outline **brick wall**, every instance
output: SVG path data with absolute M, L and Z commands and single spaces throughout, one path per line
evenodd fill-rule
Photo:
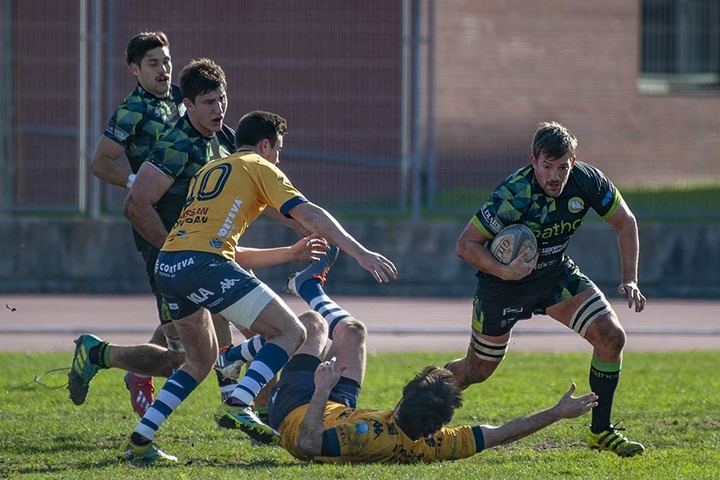
M 581 2 L 573 0 L 547 0 L 532 2 L 521 0 L 449 0 L 437 3 L 437 114 L 439 183 L 441 187 L 466 186 L 493 186 L 513 169 L 526 163 L 532 134 L 539 121 L 553 119 L 567 124 L 579 138 L 579 158 L 599 166 L 619 185 L 668 184 L 679 182 L 720 180 L 720 94 L 642 95 L 637 89 L 640 37 L 639 0 L 608 0 L 600 2 Z

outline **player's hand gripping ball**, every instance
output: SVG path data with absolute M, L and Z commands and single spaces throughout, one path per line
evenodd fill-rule
M 522 224 L 512 224 L 501 230 L 493 239 L 490 246 L 490 252 L 498 261 L 506 265 L 511 263 L 523 250 L 527 249 L 526 259 L 533 258 L 537 252 L 537 241 L 535 236 L 529 228 Z

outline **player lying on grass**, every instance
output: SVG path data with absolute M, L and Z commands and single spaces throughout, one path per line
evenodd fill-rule
M 575 384 L 568 390 L 555 405 L 540 412 L 516 419 L 498 427 L 482 425 L 446 428 L 456 409 L 462 405 L 462 394 L 449 370 L 428 366 L 404 387 L 402 397 L 393 410 L 356 409 L 364 375 L 366 362 L 364 325 L 352 316 L 336 323 L 328 362 L 320 359 L 326 348 L 328 326 L 317 314 L 303 314 L 308 338 L 284 368 L 281 378 L 272 393 L 269 409 L 270 426 L 279 430 L 282 446 L 297 458 L 332 463 L 361 462 L 398 462 L 409 463 L 451 460 L 469 457 L 485 449 L 517 440 L 560 420 L 585 414 L 597 405 L 597 397 L 593 392 L 574 398 Z

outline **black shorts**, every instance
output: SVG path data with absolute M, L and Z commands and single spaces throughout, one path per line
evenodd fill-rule
M 565 257 L 564 261 L 547 274 L 528 282 L 505 282 L 495 279 L 480 277 L 473 304 L 472 329 L 488 336 L 500 336 L 510 332 L 518 320 L 529 319 L 534 314 L 545 314 L 547 308 L 589 289 L 597 289 L 593 282 L 583 274 L 570 258 Z
M 277 430 L 287 415 L 298 407 L 309 403 L 315 390 L 314 379 L 314 373 L 320 363 L 320 358 L 305 354 L 300 354 L 292 357 L 282 371 L 280 379 L 273 389 L 269 406 L 269 425 Z M 353 380 L 342 377 L 331 391 L 329 400 L 342 404 L 350 408 L 356 408 L 361 388 L 359 384 Z

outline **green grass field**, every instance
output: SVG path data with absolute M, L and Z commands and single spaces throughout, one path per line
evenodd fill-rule
M 717 373 L 720 352 L 689 352 L 681 353 L 627 353 L 613 417 L 626 423 L 628 435 L 644 443 L 649 450 L 641 457 L 626 459 L 590 450 L 584 446 L 590 415 L 556 424 L 512 445 L 484 452 L 468 460 L 427 465 L 386 465 L 340 466 L 300 463 L 278 447 L 254 447 L 238 433 L 216 429 L 211 415 L 219 399 L 213 379 L 207 379 L 160 431 L 157 444 L 181 459 L 177 466 L 137 467 L 116 459 L 118 447 L 137 421 L 128 404 L 120 370 L 102 372 L 94 379 L 87 402 L 79 408 L 70 403 L 65 388 L 51 389 L 38 385 L 20 387 L 45 370 L 68 365 L 70 354 L 0 354 L 0 478 L 178 478 L 182 479 L 237 478 L 377 478 L 513 479 L 530 478 L 645 479 L 718 478 L 720 470 L 720 377 Z M 581 354 L 524 354 L 512 352 L 491 380 L 466 392 L 465 407 L 458 412 L 453 424 L 497 424 L 553 403 L 573 380 L 578 383 L 579 392 L 587 392 L 588 356 Z M 444 364 L 452 354 L 401 354 L 371 356 L 360 406 L 393 408 L 405 381 L 426 364 Z M 42 378 L 43 383 L 58 386 L 65 382 L 65 371 Z

